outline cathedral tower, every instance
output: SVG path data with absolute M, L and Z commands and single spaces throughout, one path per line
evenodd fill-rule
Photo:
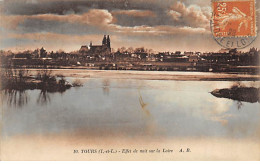
M 108 34 L 107 38 L 107 42 L 106 40 L 107 46 L 109 49 L 111 48 L 110 43 L 110 38 Z
M 107 43 L 106 35 L 105 34 L 102 42 L 102 45 L 106 45 Z

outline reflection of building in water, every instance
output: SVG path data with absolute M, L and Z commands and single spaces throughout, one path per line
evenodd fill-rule
M 111 53 L 111 44 L 109 34 L 108 36 L 104 35 L 102 42 L 102 45 L 93 45 L 91 40 L 89 47 L 85 45 L 80 48 L 79 52 L 82 54 L 84 54 L 88 52 L 89 54 L 96 55 L 106 55 Z
M 103 92 L 105 95 L 109 95 L 110 85 L 110 81 L 108 79 L 104 79 L 103 82 Z

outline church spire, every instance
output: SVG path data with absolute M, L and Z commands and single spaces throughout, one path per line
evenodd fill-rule
M 106 40 L 107 46 L 109 48 L 111 48 L 110 43 L 110 38 L 108 34 L 107 38 L 107 42 Z
M 105 34 L 102 42 L 102 45 L 106 45 L 107 43 L 106 35 Z

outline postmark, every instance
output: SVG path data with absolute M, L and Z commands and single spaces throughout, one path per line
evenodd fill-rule
M 248 46 L 256 39 L 257 35 L 256 19 L 255 4 L 255 0 L 212 0 L 212 9 L 213 13 L 212 15 L 211 26 L 212 34 L 217 43 L 226 48 L 235 48 L 239 49 L 244 48 Z

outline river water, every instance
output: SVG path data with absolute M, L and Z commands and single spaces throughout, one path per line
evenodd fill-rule
M 17 92 L 9 94 L 2 92 L 2 134 L 3 140 L 17 136 L 51 135 L 68 134 L 72 137 L 112 137 L 116 140 L 120 136 L 131 138 L 139 137 L 172 139 L 177 138 L 192 138 L 197 137 L 233 139 L 250 139 L 259 138 L 260 108 L 260 103 L 254 103 L 240 102 L 223 98 L 217 98 L 209 93 L 215 89 L 227 88 L 233 85 L 235 82 L 227 81 L 182 81 L 160 80 L 117 79 L 103 78 L 76 78 L 83 82 L 83 87 L 71 88 L 62 93 L 49 93 L 38 90 L 27 90 L 23 92 Z M 240 82 L 248 86 L 260 86 L 259 82 Z M 68 81 L 73 81 L 76 77 L 67 77 Z

